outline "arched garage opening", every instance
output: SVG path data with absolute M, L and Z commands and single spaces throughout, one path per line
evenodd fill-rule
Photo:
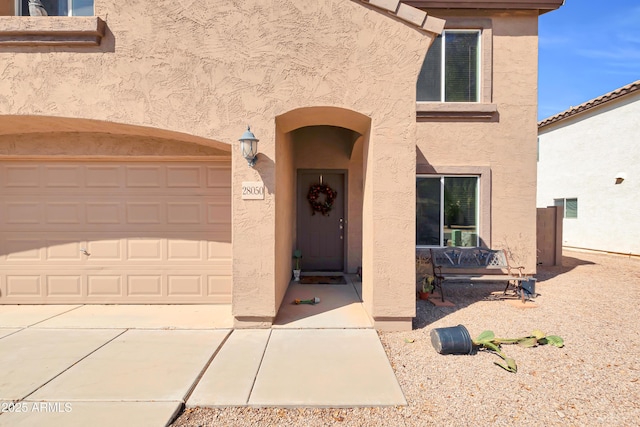
M 231 234 L 230 147 L 220 141 L 170 131 L 91 120 L 30 116 L 4 117 L 0 140 L 0 249 L 0 304 L 103 303 L 229 303 L 231 299 Z

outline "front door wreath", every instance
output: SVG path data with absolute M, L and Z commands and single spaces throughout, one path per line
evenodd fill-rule
M 307 198 L 312 208 L 312 213 L 314 216 L 316 212 L 320 212 L 323 215 L 328 215 L 332 208 L 337 194 L 338 193 L 326 184 L 315 184 L 310 187 Z M 324 198 L 319 197 L 324 193 Z

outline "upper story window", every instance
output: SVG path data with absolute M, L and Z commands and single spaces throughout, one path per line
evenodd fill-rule
M 22 16 L 30 16 L 30 6 L 35 14 L 42 15 L 34 11 L 41 5 L 49 16 L 94 16 L 94 0 L 16 0 L 16 7 L 17 15 Z
M 480 102 L 481 74 L 481 30 L 454 30 L 446 30 L 439 36 L 434 41 L 427 54 L 418 78 L 417 87 L 417 102 Z

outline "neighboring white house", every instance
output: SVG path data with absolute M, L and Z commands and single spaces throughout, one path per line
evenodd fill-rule
M 556 205 L 564 206 L 563 237 L 563 246 L 619 253 L 640 255 L 640 79 L 628 85 L 538 122 L 539 145 L 537 201 L 537 207 Z

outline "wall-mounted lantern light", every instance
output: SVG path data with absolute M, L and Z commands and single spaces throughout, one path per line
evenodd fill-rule
M 251 131 L 249 125 L 244 133 L 239 139 L 240 143 L 240 148 L 243 156 L 251 167 L 255 165 L 257 158 L 257 146 L 259 141 Z
M 626 179 L 626 175 L 624 172 L 620 172 L 616 174 L 615 179 L 615 184 L 620 184 Z

